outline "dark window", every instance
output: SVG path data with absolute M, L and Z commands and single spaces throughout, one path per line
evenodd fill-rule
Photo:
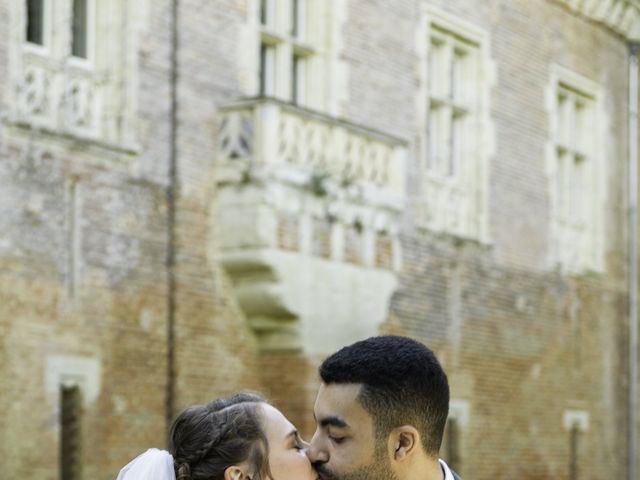
M 569 480 L 578 480 L 578 452 L 579 430 L 579 425 L 574 423 L 570 431 L 570 453 L 569 476 Z
M 42 45 L 44 44 L 44 21 L 43 0 L 27 0 L 26 4 L 27 10 L 26 40 L 31 43 Z
M 261 96 L 266 95 L 267 69 L 267 61 L 268 47 L 264 43 L 261 44 L 260 57 L 260 86 L 259 91 Z
M 299 23 L 300 21 L 299 0 L 291 0 L 292 10 L 292 27 L 291 32 L 294 37 L 300 33 Z
M 81 393 L 78 386 L 61 386 L 61 414 L 60 419 L 61 425 L 60 432 L 60 464 L 61 480 L 81 480 L 81 414 L 82 406 Z
M 260 57 L 259 88 L 259 92 L 261 96 L 273 96 L 275 87 L 275 63 L 276 47 L 264 42 L 261 45 Z
M 87 58 L 87 22 L 88 18 L 87 5 L 87 0 L 73 0 L 73 7 L 72 38 L 72 55 L 76 57 Z
M 460 440 L 460 435 L 458 421 L 453 418 L 449 418 L 446 425 L 445 436 L 446 460 L 447 464 L 460 475 L 461 469 Z
M 300 56 L 294 55 L 292 61 L 292 104 L 298 104 L 300 100 L 300 87 L 301 89 L 300 81 L 300 77 L 301 61 Z
M 261 0 L 260 3 L 260 20 L 261 24 L 266 25 L 268 22 L 268 0 Z

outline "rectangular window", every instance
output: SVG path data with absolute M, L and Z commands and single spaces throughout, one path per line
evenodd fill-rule
M 427 126 L 427 140 L 428 148 L 426 160 L 426 166 L 428 171 L 434 171 L 439 161 L 440 156 L 438 147 L 442 144 L 439 140 L 439 134 L 438 127 L 440 123 L 437 117 L 438 113 L 436 109 L 430 109 Z
M 460 170 L 463 155 L 462 142 L 470 139 L 467 130 L 468 118 L 474 113 L 469 102 L 472 96 L 469 85 L 474 79 L 467 76 L 472 61 L 470 53 L 473 49 L 472 45 L 447 32 L 434 28 L 430 41 L 428 60 L 428 87 L 429 93 L 428 106 L 427 139 L 428 145 L 425 162 L 428 171 L 433 175 L 443 178 L 456 178 Z
M 446 425 L 445 433 L 446 441 L 445 445 L 446 451 L 446 460 L 448 465 L 459 474 L 461 473 L 460 437 L 458 422 L 455 418 L 448 418 Z
M 87 58 L 87 51 L 88 19 L 87 0 L 73 0 L 72 38 L 72 54 L 74 57 Z
M 260 12 L 259 10 L 260 16 L 260 23 L 264 26 L 267 22 L 267 0 L 261 0 L 260 3 Z
M 303 39 L 305 35 L 306 25 L 306 0 L 291 0 L 291 5 L 292 9 L 291 14 L 291 32 L 292 36 L 299 39 Z
M 292 64 L 292 103 L 297 105 L 305 103 L 305 76 L 306 62 L 304 57 L 299 55 L 294 54 Z
M 262 42 L 260 52 L 260 96 L 273 96 L 275 92 L 275 58 L 276 54 L 275 47 Z
M 273 26 L 274 22 L 275 12 L 274 13 L 275 5 L 275 0 L 260 0 L 260 24 L 267 26 Z
M 312 43 L 314 39 L 307 30 L 308 18 L 312 11 L 316 11 L 325 1 L 313 2 L 305 0 L 260 0 L 260 24 L 259 35 L 260 47 L 258 81 L 259 94 L 263 96 L 272 96 L 297 105 L 308 106 L 309 95 L 314 92 L 307 86 L 311 71 L 316 71 L 318 64 L 317 50 Z
M 81 418 L 82 402 L 80 388 L 76 385 L 70 386 L 62 385 L 60 392 L 61 411 L 60 420 L 60 471 L 62 480 L 80 480 L 82 475 L 81 448 Z
M 591 99 L 586 95 L 572 89 L 566 85 L 560 84 L 557 93 L 557 115 L 556 119 L 557 129 L 555 153 L 556 157 L 556 169 L 555 188 L 556 196 L 555 215 L 559 223 L 577 226 L 586 221 L 585 214 L 588 210 L 584 207 L 589 200 L 589 193 L 586 182 L 588 177 L 589 159 L 589 120 Z
M 430 230 L 483 241 L 488 239 L 488 164 L 490 155 L 489 138 L 491 133 L 490 122 L 489 95 L 491 84 L 489 70 L 490 66 L 488 33 L 474 25 L 435 7 L 424 5 L 423 43 L 420 47 L 420 85 L 418 101 L 420 106 L 420 144 L 421 189 L 423 198 L 420 204 L 420 225 Z
M 27 42 L 39 45 L 44 45 L 44 0 L 27 0 L 26 4 L 27 10 L 26 38 Z
M 601 108 L 599 104 L 599 86 L 588 79 L 558 66 L 554 66 L 550 97 L 552 101 L 550 123 L 553 129 L 550 141 L 549 156 L 550 176 L 549 180 L 551 229 L 550 246 L 551 267 L 559 266 L 565 271 L 577 273 L 586 270 L 603 271 L 603 203 L 604 179 L 601 146 L 602 142 L 601 131 L 596 124 Z
M 463 119 L 454 110 L 451 114 L 451 118 L 449 136 L 449 140 L 448 161 L 446 167 L 445 175 L 448 177 L 455 177 L 458 161 L 459 163 L 459 153 L 460 137 L 462 129 L 462 125 L 461 124 Z
M 578 480 L 578 446 L 579 436 L 580 432 L 578 424 L 573 424 L 570 431 L 570 451 L 569 474 L 569 480 Z
M 441 98 L 445 96 L 445 82 L 442 81 L 442 75 L 445 70 L 445 65 L 446 61 L 445 56 L 446 52 L 444 40 L 440 35 L 432 35 L 428 59 L 429 83 L 430 96 L 433 98 Z

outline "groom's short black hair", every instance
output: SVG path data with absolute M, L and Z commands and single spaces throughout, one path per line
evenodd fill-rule
M 326 359 L 319 368 L 321 379 L 326 384 L 356 383 L 363 386 L 357 399 L 373 418 L 377 440 L 385 439 L 393 428 L 403 425 L 413 425 L 421 434 L 423 447 L 428 454 L 437 457 L 440 447 L 448 413 L 449 399 L 449 389 L 447 377 L 440 364 L 432 351 L 421 343 L 406 337 L 394 336 L 381 336 L 367 339 L 343 348 Z

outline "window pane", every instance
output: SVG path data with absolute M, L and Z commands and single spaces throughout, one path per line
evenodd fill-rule
M 450 468 L 456 471 L 456 473 L 461 473 L 460 437 L 458 423 L 456 419 L 448 418 L 446 425 L 445 433 L 446 437 L 446 460 Z
M 579 438 L 579 429 L 578 425 L 573 425 L 570 432 L 570 443 L 569 447 L 570 451 L 569 476 L 569 480 L 578 480 L 578 460 Z
M 87 0 L 74 0 L 73 5 L 72 43 L 72 55 L 76 57 L 87 58 Z
M 585 199 L 586 195 L 585 188 L 585 175 L 586 163 L 584 157 L 576 155 L 573 162 L 573 173 L 572 178 L 573 184 L 571 190 L 571 216 L 574 221 L 582 222 L 585 218 Z
M 559 218 L 564 218 L 564 206 L 565 202 L 564 198 L 565 194 L 565 161 L 564 154 L 560 153 L 557 158 L 555 182 L 556 208 L 556 213 Z
M 79 387 L 75 386 L 67 387 L 62 385 L 60 399 L 61 403 L 60 434 L 60 460 L 61 478 L 65 480 L 79 480 L 81 476 L 81 410 L 82 406 L 81 401 L 81 395 Z
M 266 26 L 267 22 L 267 0 L 261 0 L 260 5 L 260 23 Z
M 584 103 L 578 100 L 575 105 L 575 121 L 573 144 L 573 150 L 580 152 L 585 152 L 585 138 L 586 114 L 587 114 Z
M 456 176 L 459 168 L 461 138 L 463 134 L 463 128 L 464 116 L 452 113 L 451 118 L 451 123 L 449 147 L 449 155 L 446 174 L 451 177 Z
M 299 0 L 291 0 L 292 12 L 291 11 L 292 27 L 291 32 L 294 37 L 298 35 L 299 31 Z
M 569 108 L 571 108 L 570 101 L 565 93 L 560 93 L 558 96 L 558 121 L 557 119 L 558 127 L 558 140 L 561 145 L 565 147 L 570 146 L 568 141 L 570 129 L 568 122 L 569 122 Z
M 261 44 L 260 59 L 260 69 L 259 76 L 260 83 L 259 94 L 265 96 L 271 96 L 274 94 L 275 54 L 275 47 L 264 43 Z
M 27 17 L 26 40 L 31 43 L 43 45 L 43 32 L 44 24 L 43 0 L 27 0 Z
M 443 81 L 443 76 L 445 69 L 445 44 L 439 39 L 432 39 L 428 60 L 429 72 L 429 88 L 432 96 L 439 97 L 444 97 L 445 95 L 446 87 Z
M 305 37 L 306 31 L 306 0 L 291 0 L 291 4 L 292 10 L 291 14 L 292 16 L 292 26 L 291 30 L 292 36 L 302 39 Z
M 433 108 L 429 113 L 429 120 L 427 140 L 428 144 L 427 165 L 428 169 L 435 172 L 440 162 L 439 160 L 440 152 L 440 132 L 439 111 Z
M 451 72 L 451 87 L 450 85 L 451 96 L 456 103 L 460 104 L 466 102 L 466 97 L 464 89 L 466 58 L 466 53 L 460 49 L 455 49 L 452 59 Z
M 260 0 L 260 23 L 263 25 L 274 26 L 274 9 L 275 7 L 274 0 Z
M 305 59 L 297 55 L 294 55 L 292 62 L 292 102 L 295 104 L 304 104 L 305 82 Z
M 268 47 L 264 44 L 261 44 L 260 57 L 260 70 L 259 68 L 260 84 L 259 91 L 261 95 L 266 95 L 266 82 L 267 84 L 266 78 L 267 74 L 266 69 L 267 71 L 267 51 Z

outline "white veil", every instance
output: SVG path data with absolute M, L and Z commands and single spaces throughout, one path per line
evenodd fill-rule
M 124 467 L 121 470 L 116 480 L 176 480 L 174 469 L 173 458 L 167 451 L 152 448 L 137 457 Z

